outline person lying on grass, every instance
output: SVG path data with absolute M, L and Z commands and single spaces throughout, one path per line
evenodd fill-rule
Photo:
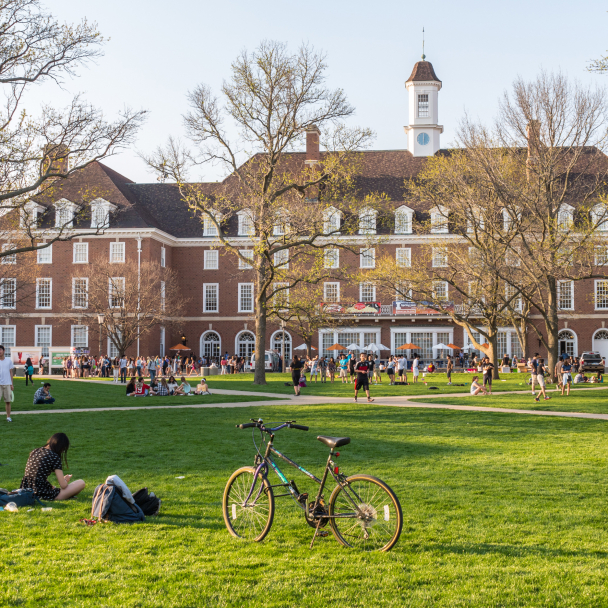
M 190 385 L 186 380 L 184 376 L 183 376 L 179 379 L 181 380 L 181 384 L 175 389 L 173 394 L 176 395 L 186 395 L 190 394 L 191 390 L 192 390 Z
M 483 386 L 479 385 L 478 380 L 479 376 L 474 376 L 471 383 L 470 394 L 474 396 L 480 394 L 481 392 L 484 396 L 488 394 L 488 392 Z
M 45 446 L 33 450 L 29 456 L 21 483 L 20 488 L 33 490 L 35 496 L 42 500 L 65 500 L 80 493 L 85 487 L 85 483 L 82 479 L 70 483 L 72 475 L 63 475 L 63 465 L 68 469 L 67 454 L 70 443 L 68 437 L 63 433 L 56 433 L 50 438 Z M 48 480 L 48 476 L 54 471 L 60 487 L 53 487 Z
M 36 391 L 34 395 L 33 402 L 34 405 L 45 404 L 51 404 L 55 402 L 55 399 L 51 395 L 49 391 L 51 384 L 46 381 L 43 386 Z
M 208 395 L 212 394 L 210 392 L 205 378 L 201 378 L 200 382 L 197 386 L 195 392 L 195 394 L 200 395 Z

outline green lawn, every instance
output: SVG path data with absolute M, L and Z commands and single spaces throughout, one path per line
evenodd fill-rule
M 195 404 L 206 403 L 221 403 L 252 402 L 269 399 L 265 397 L 213 394 L 209 396 L 177 396 L 138 398 L 126 396 L 126 385 L 100 384 L 93 384 L 85 382 L 55 380 L 48 377 L 35 378 L 34 385 L 25 386 L 25 380 L 20 378 L 14 378 L 15 394 L 15 401 L 13 405 L 13 411 L 43 410 L 109 407 L 121 407 Z M 33 395 L 44 381 L 49 381 L 51 385 L 50 394 L 57 400 L 51 405 L 33 405 Z M 0 402 L 0 412 L 5 406 Z M 0 423 L 5 421 L 0 417 Z
M 231 409 L 165 410 L 17 416 L 12 424 L 1 422 L 0 486 L 18 487 L 29 451 L 43 444 L 52 433 L 64 430 L 73 442 L 69 455 L 70 472 L 87 480 L 87 489 L 77 500 L 54 504 L 51 512 L 0 513 L 2 546 L 0 606 L 190 607 L 209 606 L 317 607 L 426 606 L 605 606 L 608 577 L 606 468 L 608 461 L 605 422 L 499 414 L 345 405 Z M 235 430 L 234 424 L 259 416 L 280 420 L 293 417 L 312 428 L 310 433 L 287 429 L 277 434 L 277 446 L 312 471 L 320 471 L 328 450 L 314 438 L 318 433 L 351 435 L 352 443 L 339 451 L 342 471 L 376 474 L 390 484 L 401 500 L 404 516 L 403 536 L 395 549 L 387 554 L 364 554 L 342 548 L 331 536 L 308 549 L 312 533 L 288 499 L 279 499 L 273 528 L 263 544 L 240 543 L 228 535 L 221 516 L 221 494 L 231 471 L 254 460 L 250 431 Z M 89 515 L 94 487 L 115 472 L 134 490 L 146 485 L 163 499 L 162 515 L 135 526 L 98 525 L 88 529 L 77 521 Z M 299 473 L 295 475 L 302 491 L 313 489 Z
M 497 394 L 490 396 L 460 397 L 428 398 L 420 399 L 426 403 L 491 407 L 517 409 L 575 412 L 582 412 L 608 414 L 608 390 L 588 390 L 582 391 L 577 389 L 571 391 L 570 396 L 562 396 L 561 392 L 547 391 L 551 400 L 546 401 L 542 399 L 537 403 L 531 393 L 503 395 Z

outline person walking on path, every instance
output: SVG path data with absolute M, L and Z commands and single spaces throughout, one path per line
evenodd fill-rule
M 358 391 L 362 389 L 366 392 L 368 404 L 374 401 L 370 395 L 368 372 L 371 368 L 372 363 L 366 359 L 366 355 L 362 352 L 360 355 L 360 360 L 354 367 L 356 374 L 356 378 L 354 388 L 354 401 L 357 403 Z
M 562 385 L 561 392 L 562 397 L 567 386 L 567 396 L 569 396 L 571 387 L 572 379 L 572 362 L 570 356 L 562 363 Z
M 29 381 L 33 386 L 33 375 L 34 369 L 33 364 L 31 360 L 32 359 L 28 357 L 26 361 L 25 367 L 24 372 L 25 370 L 26 386 L 28 386 L 28 379 L 29 377 Z
M 11 413 L 11 404 L 13 396 L 14 386 L 13 387 L 14 365 L 11 358 L 5 358 L 5 347 L 0 344 L 0 397 L 4 399 L 7 418 L 7 422 L 12 422 Z
M 415 353 L 414 358 L 412 365 L 412 368 L 413 382 L 416 383 L 418 382 L 419 374 L 419 356 Z
M 556 388 L 558 388 L 559 389 L 562 384 L 562 376 L 563 360 L 559 357 L 554 369 L 554 373 L 556 378 L 557 384 Z
M 530 365 L 531 369 L 531 391 L 534 396 L 535 394 L 535 383 L 537 382 L 538 370 L 538 360 L 539 354 L 535 353 Z
M 447 355 L 447 367 L 446 371 L 447 379 L 447 384 L 450 385 L 452 384 L 451 378 L 453 369 L 454 366 L 453 361 L 450 355 Z M 491 385 L 490 383 L 490 387 L 491 389 Z
M 551 398 L 547 396 L 545 388 L 545 381 L 544 377 L 545 371 L 544 359 L 537 359 L 537 380 L 540 389 L 538 395 L 535 395 L 535 401 L 539 402 L 541 393 L 546 401 Z

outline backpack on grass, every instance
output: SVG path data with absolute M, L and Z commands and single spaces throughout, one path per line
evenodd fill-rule
M 158 515 L 162 501 L 153 493 L 149 493 L 147 487 L 144 487 L 133 494 L 134 501 L 142 510 L 145 516 L 153 516 Z
M 131 523 L 142 522 L 145 520 L 145 516 L 141 508 L 136 503 L 132 504 L 123 497 L 118 486 L 105 483 L 100 485 L 95 489 L 92 503 L 91 518 L 97 518 L 101 521 L 111 521 L 115 523 Z
M 20 489 L 9 492 L 3 489 L 0 489 L 0 506 L 5 506 L 11 502 L 15 503 L 17 507 L 34 506 L 38 503 L 44 507 L 43 503 L 34 495 L 34 491 L 31 489 Z

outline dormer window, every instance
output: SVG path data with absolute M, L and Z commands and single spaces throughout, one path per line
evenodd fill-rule
M 608 208 L 606 205 L 598 204 L 591 211 L 593 223 L 596 225 L 596 229 L 600 231 L 608 231 Z
M 413 219 L 414 211 L 406 206 L 404 205 L 396 209 L 395 214 L 395 234 L 411 234 L 413 230 Z
M 376 234 L 376 221 L 377 211 L 371 208 L 366 208 L 361 211 L 359 215 L 359 234 Z
M 255 229 L 254 225 L 253 218 L 250 211 L 246 210 L 243 210 L 237 213 L 238 219 L 238 236 L 247 236 L 251 237 L 255 235 Z
M 117 207 L 113 204 L 103 199 L 100 198 L 95 200 L 91 203 L 91 229 L 98 229 L 109 228 L 110 220 L 110 215 Z
M 431 221 L 431 228 L 430 232 L 433 234 L 444 234 L 449 232 L 448 225 L 448 210 L 443 207 L 435 207 L 430 211 Z
M 475 227 L 479 231 L 483 231 L 484 227 L 484 219 L 481 213 L 481 210 L 477 208 L 470 209 L 470 216 L 467 220 L 467 233 L 471 234 L 476 232 Z
M 427 118 L 430 116 L 429 105 L 429 93 L 425 94 L 418 94 L 418 118 Z
M 55 228 L 64 229 L 72 228 L 76 208 L 75 204 L 66 199 L 62 199 L 54 204 L 55 210 Z
M 281 210 L 276 213 L 275 223 L 273 227 L 273 236 L 282 236 L 286 234 L 288 230 L 288 218 L 286 210 Z
M 211 218 L 206 212 L 203 217 L 203 236 L 218 236 L 218 232 L 216 226 Z M 211 211 L 211 213 L 218 223 L 220 220 L 220 214 L 216 212 Z
M 39 220 L 39 216 L 43 213 L 45 209 L 43 206 L 31 201 L 26 203 L 21 210 L 20 225 L 23 228 L 27 227 L 32 228 L 36 228 Z
M 568 231 L 573 228 L 574 220 L 574 208 L 567 204 L 563 204 L 559 211 L 557 219 L 558 229 L 562 231 Z
M 339 235 L 340 231 L 342 214 L 339 210 L 334 207 L 330 207 L 325 210 L 323 216 L 324 225 L 323 226 L 323 230 L 325 234 Z

